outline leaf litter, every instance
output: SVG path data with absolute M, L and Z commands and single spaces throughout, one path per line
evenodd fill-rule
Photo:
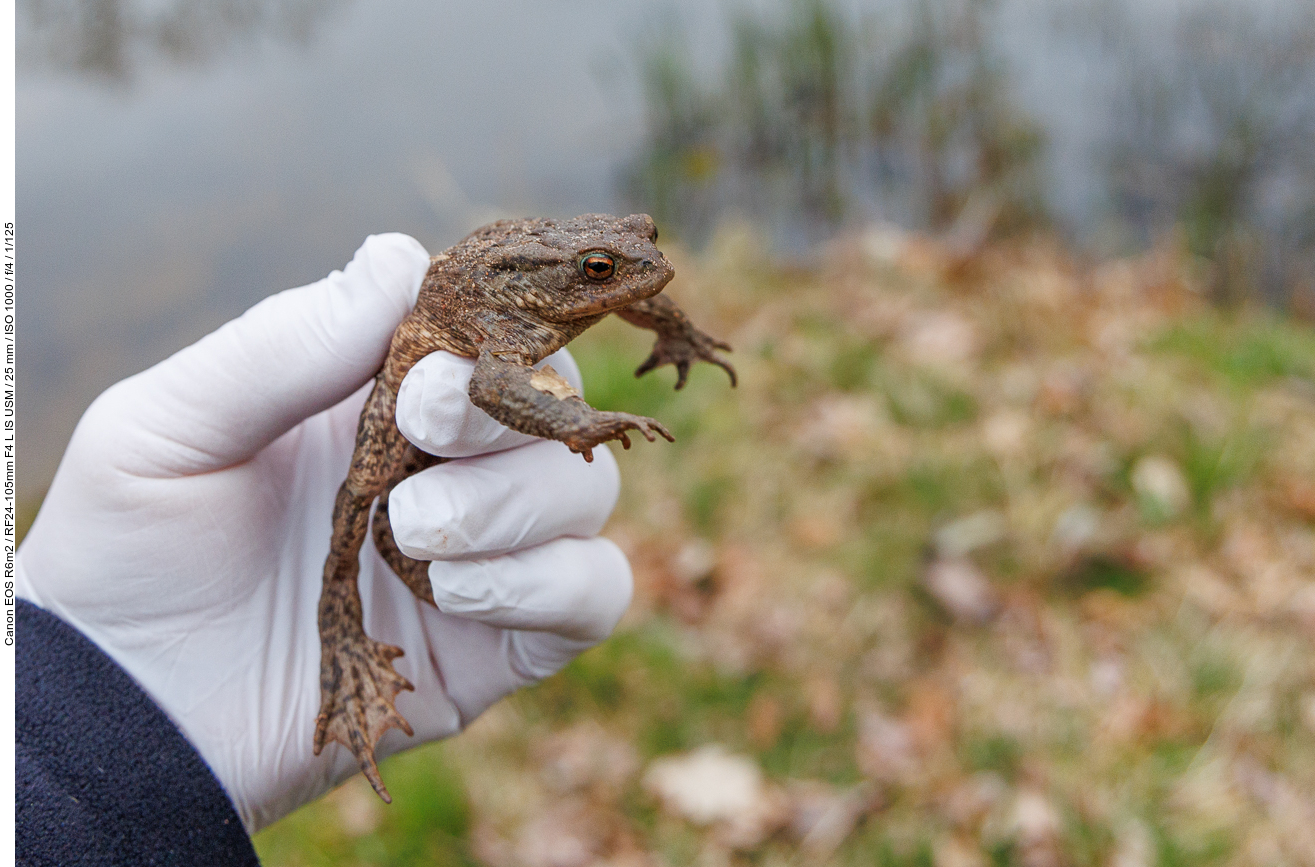
M 742 385 L 730 392 L 714 370 L 696 372 L 680 395 L 630 377 L 628 364 L 648 351 L 644 337 L 605 321 L 577 349 L 593 401 L 662 418 L 679 435 L 676 445 L 620 451 L 623 497 L 606 533 L 628 553 L 635 571 L 636 599 L 614 637 L 544 683 L 508 699 L 438 751 L 391 761 L 442 761 L 464 780 L 471 824 L 455 849 L 494 867 L 697 864 L 1315 865 L 1315 452 L 1315 335 L 1262 311 L 1219 312 L 1203 301 L 1201 265 L 1174 242 L 1118 262 L 1080 263 L 1044 237 L 985 245 L 971 259 L 888 227 L 825 247 L 804 263 L 770 264 L 748 228 L 728 227 L 701 256 L 673 252 L 678 276 L 669 291 L 704 328 L 732 342 Z M 343 817 L 341 834 L 388 834 L 388 819 Z M 1239 367 L 1251 357 L 1286 359 L 1283 365 Z

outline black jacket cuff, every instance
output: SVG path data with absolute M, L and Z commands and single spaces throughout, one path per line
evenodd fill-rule
M 254 848 L 224 790 L 197 751 L 132 678 L 81 633 L 53 615 L 21 599 L 17 602 L 16 693 L 16 852 L 19 865 L 235 865 L 259 865 Z

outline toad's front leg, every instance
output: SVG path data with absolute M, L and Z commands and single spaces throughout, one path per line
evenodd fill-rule
M 375 744 L 388 728 L 397 727 L 411 735 L 413 730 L 395 709 L 394 700 L 399 691 L 414 687 L 392 667 L 392 660 L 402 655 L 402 649 L 375 641 L 365 634 L 358 584 L 359 553 L 367 532 L 370 505 L 394 477 L 410 445 L 398 432 L 394 419 L 395 395 L 380 375 L 361 415 L 351 469 L 337 496 L 333 516 L 333 535 L 325 567 L 318 616 L 322 653 L 320 678 L 322 697 L 313 743 L 316 756 L 331 739 L 350 748 L 367 779 L 385 803 L 391 800 L 379 774 L 374 755 Z
M 626 431 L 635 430 L 652 442 L 656 434 L 674 442 L 674 437 L 656 420 L 627 413 L 601 411 L 589 406 L 570 385 L 550 368 L 536 370 L 514 351 L 503 352 L 486 346 L 476 361 L 469 390 L 472 402 L 502 424 L 517 431 L 562 442 L 591 461 L 593 447 L 610 440 L 619 440 L 626 449 L 631 444 Z

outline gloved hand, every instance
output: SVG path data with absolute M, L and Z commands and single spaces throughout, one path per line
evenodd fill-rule
M 396 326 L 414 303 L 430 258 L 414 239 L 396 234 L 369 237 L 345 270 L 309 286 L 275 295 L 190 347 L 105 391 L 84 414 L 17 560 L 17 594 L 57 615 L 89 637 L 141 684 L 209 763 L 251 833 L 334 787 L 359 769 L 349 751 L 334 743 L 316 758 L 311 746 L 320 697 L 316 612 L 336 490 L 347 473 L 360 409 Z M 396 700 L 417 735 L 391 730 L 379 742 L 378 756 L 454 734 L 501 696 L 552 673 L 610 633 L 631 599 L 631 571 L 621 551 L 597 535 L 616 501 L 619 475 L 611 454 L 599 447 L 590 465 L 562 445 L 508 431 L 471 405 L 465 394 L 473 363 L 439 352 L 418 363 L 401 386 L 397 412 L 402 432 L 431 453 L 461 458 L 424 471 L 399 485 L 391 496 L 390 515 L 396 538 L 409 556 L 434 560 L 429 573 L 440 611 L 415 599 L 366 541 L 360 577 L 367 634 L 405 649 L 395 668 L 417 687 Z M 578 389 L 579 370 L 564 351 L 549 360 Z

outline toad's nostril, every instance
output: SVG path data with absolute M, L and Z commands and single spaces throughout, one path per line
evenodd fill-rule
M 643 259 L 640 264 L 643 269 L 650 269 L 655 265 L 651 259 Z

